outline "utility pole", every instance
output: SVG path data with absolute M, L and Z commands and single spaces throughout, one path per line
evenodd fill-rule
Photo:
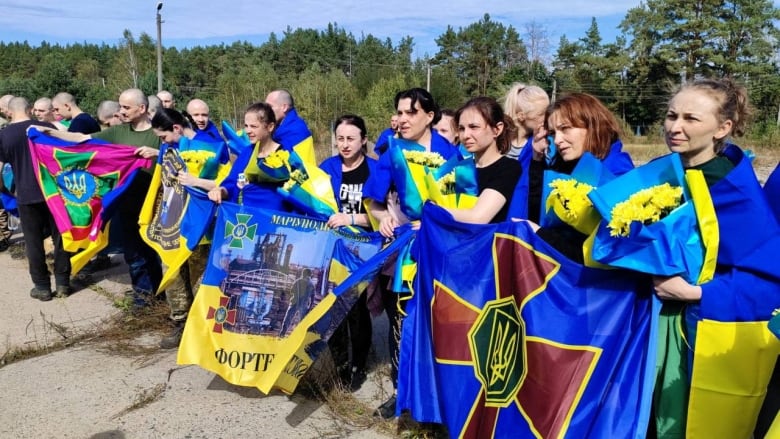
M 430 63 L 428 63 L 427 66 L 427 76 L 426 91 L 430 92 L 431 84 L 431 72 L 432 68 Z
M 160 12 L 164 3 L 161 1 L 157 3 L 156 14 L 156 18 L 157 40 L 156 48 L 157 54 L 157 91 L 159 92 L 163 90 L 162 60 L 161 30 L 162 21 Z

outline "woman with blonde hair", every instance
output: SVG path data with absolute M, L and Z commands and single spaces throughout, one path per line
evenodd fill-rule
M 511 140 L 510 149 L 504 154 L 509 158 L 518 160 L 522 169 L 522 174 L 516 186 L 512 200 L 522 200 L 511 202 L 509 208 L 509 216 L 513 218 L 529 218 L 528 205 L 527 201 L 528 197 L 530 170 L 533 152 L 533 143 L 535 135 L 540 135 L 544 128 L 545 116 L 550 100 L 546 92 L 538 86 L 521 83 L 514 83 L 510 88 L 504 99 L 504 112 L 513 122 L 517 128 L 516 133 Z M 553 153 L 555 148 L 550 148 L 548 152 Z
M 527 146 L 531 146 L 535 132 L 543 128 L 545 119 L 545 113 L 550 103 L 547 93 L 541 87 L 519 83 L 514 83 L 507 93 L 504 99 L 504 110 L 518 128 L 516 136 L 512 141 L 510 149 L 506 154 L 510 158 L 519 159 L 522 151 Z

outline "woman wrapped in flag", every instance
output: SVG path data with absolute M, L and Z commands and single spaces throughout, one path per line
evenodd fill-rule
M 552 246 L 572 260 L 580 263 L 584 263 L 583 244 L 587 236 L 573 227 L 566 224 L 540 228 L 538 224 L 545 201 L 543 197 L 544 174 L 547 170 L 569 175 L 574 172 L 584 153 L 588 152 L 601 161 L 603 167 L 615 175 L 619 175 L 633 168 L 633 164 L 629 155 L 622 151 L 619 125 L 614 115 L 595 97 L 582 93 L 573 93 L 558 100 L 547 109 L 545 130 L 537 132 L 532 143 L 533 154 L 529 172 L 529 189 L 527 194 L 520 194 L 516 190 L 513 203 L 526 202 L 528 207 L 528 219 L 538 235 Z M 547 135 L 552 136 L 555 149 L 555 155 L 548 161 L 545 157 L 550 146 Z M 523 200 L 524 195 L 528 198 Z
M 166 169 L 161 173 L 163 180 L 167 178 L 175 178 L 179 185 L 195 187 L 208 191 L 215 188 L 228 169 L 229 157 L 227 147 L 224 142 L 214 142 L 213 138 L 193 129 L 194 122 L 188 119 L 181 113 L 174 109 L 160 108 L 151 120 L 152 129 L 162 142 L 158 162 L 162 167 L 173 162 L 183 161 L 181 169 L 170 172 Z M 200 244 L 179 269 L 179 275 L 172 279 L 166 288 L 166 299 L 171 309 L 170 318 L 174 325 L 172 332 L 161 339 L 160 348 L 169 349 L 178 347 L 186 319 L 192 302 L 195 285 L 205 270 L 210 244 Z M 163 183 L 164 191 L 175 193 L 170 184 Z M 178 156 L 171 160 L 173 150 L 177 150 Z M 164 197 L 163 203 L 167 202 L 168 197 Z M 164 206 L 164 211 L 171 215 Z
M 476 170 L 479 195 L 475 205 L 469 209 L 447 209 L 457 221 L 476 224 L 496 223 L 506 221 L 509 203 L 522 171 L 520 163 L 504 155 L 509 150 L 511 141 L 515 136 L 515 126 L 509 117 L 505 115 L 501 107 L 493 98 L 479 97 L 470 100 L 456 112 L 455 119 L 458 126 L 458 135 L 463 145 L 469 153 L 473 154 Z
M 679 321 L 667 331 L 677 334 L 666 346 L 659 346 L 658 377 L 654 397 L 655 424 L 651 424 L 650 437 L 750 437 L 780 348 L 765 326 L 775 309 L 780 308 L 780 275 L 776 260 L 780 247 L 780 228 L 763 194 L 749 160 L 740 148 L 726 142 L 729 135 L 743 135 L 749 110 L 746 90 L 730 80 L 703 79 L 682 86 L 669 103 L 664 126 L 666 143 L 671 152 L 680 154 L 684 169 L 701 170 L 708 186 L 717 219 L 719 240 L 714 277 L 697 286 L 678 276 L 653 278 L 656 295 L 665 302 L 662 314 Z
M 249 204 L 273 210 L 290 211 L 277 189 L 289 179 L 289 157 L 291 146 L 281 145 L 272 139 L 272 134 L 276 126 L 275 114 L 270 106 L 262 101 L 248 106 L 244 116 L 244 131 L 254 146 L 244 149 L 233 164 L 231 171 L 220 186 L 209 191 L 209 198 L 219 204 L 223 200 L 241 204 Z
M 356 226 L 370 230 L 370 225 L 363 201 L 363 186 L 376 168 L 376 160 L 366 156 L 367 132 L 364 120 L 357 115 L 343 115 L 334 122 L 336 144 L 339 154 L 323 161 L 320 166 L 330 177 L 339 211 L 330 216 L 327 223 L 329 227 Z M 347 387 L 353 391 L 357 390 L 366 379 L 366 366 L 372 340 L 372 326 L 370 314 L 367 305 L 367 292 L 363 291 L 346 317 L 329 341 L 340 376 Z
M 431 128 L 441 117 L 439 108 L 430 93 L 420 87 L 398 92 L 394 99 L 395 106 L 399 117 L 398 132 L 402 141 L 416 145 L 418 152 L 430 158 L 437 154 L 444 161 L 457 154 L 457 149 Z M 391 159 L 393 145 L 391 137 L 391 144 L 380 157 L 375 171 L 370 176 L 363 189 L 363 196 L 371 200 L 369 209 L 371 214 L 378 222 L 377 230 L 385 237 L 392 237 L 396 228 L 412 220 L 419 220 L 419 212 L 408 210 L 410 204 L 399 198 L 398 188 L 407 186 L 408 181 L 395 181 L 399 174 L 392 171 L 393 163 Z M 391 377 L 395 388 L 397 387 L 398 365 L 399 315 L 398 311 L 399 295 L 389 289 L 390 276 L 380 275 L 379 283 L 385 308 L 390 324 L 388 336 L 391 360 Z M 395 416 L 397 398 L 393 395 L 377 409 L 378 414 L 386 419 Z

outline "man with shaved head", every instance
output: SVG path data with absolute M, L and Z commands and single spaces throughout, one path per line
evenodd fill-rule
M 222 142 L 223 140 L 216 126 L 210 119 L 210 109 L 206 102 L 200 99 L 193 99 L 187 103 L 186 111 L 195 126 L 193 127 L 196 132 L 196 139 L 211 142 Z
M 120 125 L 122 122 L 119 115 L 119 102 L 107 100 L 102 102 L 98 105 L 97 112 L 97 116 L 98 120 L 101 125 L 101 129 L 105 129 L 115 125 Z
M 135 177 L 117 202 L 118 209 L 111 219 L 112 227 L 119 228 L 125 260 L 129 269 L 133 292 L 134 309 L 139 309 L 149 304 L 162 279 L 162 269 L 156 252 L 142 240 L 138 223 L 140 211 L 151 183 L 151 170 L 147 172 L 137 172 Z M 136 146 L 135 153 L 146 158 L 155 158 L 159 154 L 160 140 L 152 129 L 148 111 L 148 97 L 139 89 L 129 89 L 122 92 L 119 97 L 119 116 L 123 123 L 90 135 L 45 131 L 53 136 L 77 142 L 87 140 L 93 137 L 101 139 L 113 144 Z
M 30 120 L 30 106 L 26 99 L 16 96 L 8 102 L 8 111 L 11 115 L 11 123 L 0 132 L 0 161 L 11 164 L 16 182 L 17 190 L 16 194 L 30 276 L 34 286 L 29 296 L 42 301 L 52 300 L 51 280 L 46 261 L 43 242 L 49 230 L 54 244 L 54 275 L 57 295 L 70 295 L 70 255 L 62 248 L 62 240 L 53 217 L 48 207 L 36 177 L 28 144 L 26 129 L 33 124 L 45 127 L 52 131 L 58 131 L 50 123 Z
M 9 94 L 0 97 L 0 128 L 5 127 L 8 123 L 8 119 L 10 119 L 10 116 L 8 112 L 8 105 L 10 101 L 14 96 Z
M 273 140 L 277 142 L 287 149 L 291 149 L 303 140 L 312 135 L 306 123 L 298 114 L 294 106 L 294 101 L 289 91 L 282 89 L 277 89 L 267 95 L 265 102 L 272 107 L 276 118 L 276 128 L 272 135 Z
M 55 114 L 70 122 L 68 126 L 68 131 L 77 133 L 88 134 L 94 133 L 100 131 L 100 125 L 93 117 L 81 110 L 77 104 L 76 99 L 70 93 L 62 92 L 54 96 L 52 100 L 52 106 Z
M 41 97 L 33 103 L 32 114 L 33 118 L 39 121 L 51 123 L 58 129 L 67 131 L 68 128 L 64 125 L 57 121 L 55 117 L 51 99 L 47 97 Z
M 173 95 L 169 91 L 163 90 L 159 92 L 156 95 L 160 100 L 163 108 L 167 108 L 171 109 L 175 108 L 175 101 Z

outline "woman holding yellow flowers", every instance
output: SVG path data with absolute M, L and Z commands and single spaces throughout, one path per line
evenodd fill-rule
M 192 129 L 190 124 L 183 114 L 173 109 L 162 108 L 156 112 L 151 121 L 153 132 L 162 140 L 158 162 L 159 166 L 164 163 L 170 149 L 178 150 L 183 138 L 198 141 L 198 149 L 179 152 L 181 158 L 187 163 L 200 162 L 199 170 L 187 172 L 179 171 L 175 177 L 181 185 L 201 188 L 207 191 L 216 187 L 216 178 L 221 165 L 226 164 L 229 159 L 226 144 L 216 142 L 209 136 L 202 137 Z M 193 290 L 198 280 L 205 270 L 210 245 L 202 244 L 195 249 L 188 259 L 179 269 L 179 275 L 173 279 L 166 289 L 166 299 L 171 309 L 170 317 L 174 326 L 172 332 L 160 340 L 160 348 L 171 349 L 178 347 L 188 313 L 194 297 Z
M 235 161 L 229 174 L 220 186 L 209 191 L 208 198 L 219 204 L 223 200 L 243 204 L 249 204 L 274 210 L 288 210 L 281 195 L 277 191 L 289 177 L 289 172 L 281 173 L 277 176 L 261 172 L 261 166 L 265 169 L 285 169 L 289 150 L 272 139 L 272 134 L 276 126 L 275 114 L 270 106 L 262 101 L 249 106 L 245 112 L 244 119 L 244 130 L 253 146 L 244 150 Z
M 398 117 L 398 134 L 401 139 L 423 149 L 422 154 L 426 159 L 441 159 L 446 160 L 457 154 L 457 149 L 431 128 L 441 119 L 440 109 L 429 92 L 420 87 L 398 92 L 394 99 Z M 412 220 L 420 220 L 419 216 L 403 209 L 404 203 L 399 198 L 398 188 L 406 182 L 394 181 L 391 158 L 393 142 L 380 157 L 375 172 L 372 172 L 363 189 L 363 196 L 371 200 L 370 213 L 378 222 L 377 230 L 385 237 L 392 237 L 397 227 Z M 400 334 L 399 293 L 391 291 L 389 275 L 380 275 L 379 280 L 384 308 L 388 315 L 389 327 L 388 341 L 391 360 L 391 377 L 394 388 L 397 388 L 398 368 L 398 345 Z M 397 396 L 393 395 L 377 409 L 377 414 L 384 418 L 395 417 Z M 393 267 L 386 267 L 391 273 Z M 410 155 L 406 160 L 414 160 Z
M 528 199 L 528 218 L 539 236 L 569 258 L 580 263 L 584 262 L 583 247 L 586 235 L 567 225 L 538 228 L 543 203 L 542 199 L 544 172 L 550 170 L 563 174 L 572 174 L 584 153 L 588 152 L 600 160 L 605 168 L 615 175 L 621 175 L 634 167 L 628 154 L 623 152 L 618 121 L 602 102 L 590 95 L 582 93 L 573 93 L 558 100 L 547 109 L 545 129 L 537 132 L 532 143 L 533 153 L 530 169 Z M 556 152 L 550 160 L 545 157 L 550 146 L 547 135 L 552 137 Z
M 727 142 L 729 135 L 743 135 L 749 110 L 746 90 L 730 80 L 703 79 L 682 86 L 669 103 L 664 125 L 666 143 L 672 153 L 679 153 L 684 169 L 701 171 L 708 187 L 717 222 L 717 237 L 713 245 L 718 248 L 713 278 L 695 285 L 678 276 L 653 278 L 656 295 L 664 301 L 662 316 L 680 322 L 669 329 L 669 339 L 662 338 L 659 347 L 658 378 L 654 395 L 655 425 L 651 424 L 650 437 L 750 437 L 778 352 L 777 340 L 772 340 L 766 326 L 774 310 L 780 307 L 780 271 L 776 260 L 780 249 L 780 230 L 753 171 L 750 161 L 740 148 Z M 678 230 L 680 234 L 693 233 L 688 230 Z
M 331 228 L 353 225 L 371 229 L 363 201 L 363 186 L 375 169 L 376 161 L 366 155 L 367 132 L 364 120 L 357 115 L 344 115 L 337 119 L 334 124 L 338 155 L 328 158 L 319 165 L 330 177 L 339 211 L 330 216 L 327 223 Z M 347 388 L 353 391 L 357 390 L 366 379 L 366 367 L 372 341 L 372 326 L 370 314 L 367 305 L 367 292 L 363 291 L 345 319 L 330 339 L 329 343 L 340 377 Z
M 477 175 L 477 184 L 479 195 L 475 205 L 469 209 L 447 209 L 458 222 L 481 224 L 502 222 L 506 220 L 509 203 L 522 171 L 519 162 L 504 155 L 508 151 L 515 136 L 515 126 L 511 119 L 505 115 L 500 105 L 491 97 L 478 97 L 470 100 L 456 112 L 455 117 L 461 142 L 468 152 L 473 154 Z

